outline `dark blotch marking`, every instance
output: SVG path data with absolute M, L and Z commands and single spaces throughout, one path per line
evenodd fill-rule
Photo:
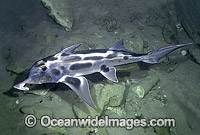
M 57 60 L 59 58 L 52 56 L 50 56 L 43 59 L 44 62 Z
M 84 60 L 100 60 L 104 58 L 100 56 L 94 56 L 92 57 L 85 57 Z
M 55 75 L 59 75 L 60 73 L 61 72 L 57 69 L 53 69 L 52 68 L 51 73 Z
M 131 55 L 129 54 L 133 52 L 125 51 L 120 52 L 125 55 Z
M 71 54 L 66 53 L 62 53 L 61 56 L 67 56 Z
M 67 69 L 63 66 L 61 66 L 62 71 L 65 72 L 66 70 Z
M 149 53 L 141 54 L 133 53 L 131 54 L 134 58 L 134 55 L 136 57 L 146 55 Z
M 48 83 L 49 82 L 53 82 L 54 80 L 50 75 L 46 74 L 44 76 L 44 82 Z
M 126 55 L 130 55 L 134 57 L 135 55 L 135 57 L 140 56 L 147 55 L 147 53 L 143 54 L 139 54 L 129 51 L 121 51 L 122 54 Z
M 64 75 L 65 74 L 69 71 L 68 70 L 65 66 L 61 66 L 60 68 Z
M 105 58 L 111 59 L 117 56 L 114 54 L 110 54 Z
M 41 71 L 46 71 L 47 69 L 46 65 L 45 67 L 44 65 L 41 69 L 43 70 Z
M 101 68 L 101 70 L 104 70 L 106 67 L 106 65 L 102 65 Z
M 70 56 L 62 59 L 65 61 L 70 61 L 68 62 L 73 61 L 77 61 L 81 60 L 81 57 L 77 56 Z
M 70 66 L 70 70 L 77 70 L 91 67 L 92 65 L 92 63 L 85 63 L 81 64 L 74 64 Z
M 124 60 L 128 60 L 128 56 L 124 56 L 123 58 Z
M 76 51 L 75 54 L 84 54 L 97 53 L 106 53 L 107 51 L 107 49 L 97 49 L 95 50 L 88 50 Z
M 66 77 L 65 80 L 66 82 L 74 86 L 79 87 L 80 87 L 80 85 L 81 83 L 79 79 L 71 77 Z
M 105 66 L 107 65 L 102 65 L 101 67 L 101 71 L 105 72 L 109 72 L 109 68 L 107 67 Z

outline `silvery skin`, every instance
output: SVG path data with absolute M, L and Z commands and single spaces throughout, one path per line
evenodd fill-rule
M 77 51 L 74 50 L 82 44 L 75 44 L 61 51 L 56 54 L 43 59 L 36 62 L 31 68 L 28 77 L 22 82 L 14 86 L 14 88 L 25 91 L 30 90 L 25 84 L 33 84 L 54 83 L 58 83 L 60 82 L 65 84 L 68 86 L 81 98 L 90 106 L 96 110 L 96 107 L 93 102 L 90 93 L 87 79 L 83 76 L 97 72 L 101 73 L 105 77 L 110 80 L 117 83 L 118 81 L 116 74 L 115 66 L 137 62 L 141 61 L 147 63 L 158 63 L 159 59 L 165 56 L 171 52 L 179 48 L 192 44 L 192 43 L 183 44 L 175 45 L 159 49 L 151 53 L 143 54 L 139 54 L 126 50 L 123 46 L 123 39 L 112 46 L 108 49 L 87 50 Z

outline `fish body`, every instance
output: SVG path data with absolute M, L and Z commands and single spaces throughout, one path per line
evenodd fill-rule
M 96 107 L 93 102 L 91 97 L 87 80 L 84 76 L 90 74 L 97 72 L 101 73 L 105 77 L 110 80 L 117 83 L 118 81 L 116 74 L 115 66 L 137 62 L 141 61 L 147 63 L 158 63 L 159 59 L 165 56 L 171 52 L 179 48 L 192 44 L 191 43 L 176 45 L 171 46 L 159 49 L 151 53 L 142 54 L 138 54 L 125 49 L 123 45 L 123 39 L 112 46 L 108 49 L 85 50 L 79 51 L 74 51 L 82 44 L 75 44 L 61 51 L 56 54 L 40 60 L 35 63 L 30 69 L 28 77 L 22 82 L 13 87 L 20 90 L 30 90 L 25 84 L 33 84 L 54 83 L 58 83 L 60 82 L 65 84 L 71 88 L 76 94 L 84 100 L 87 104 L 95 109 Z

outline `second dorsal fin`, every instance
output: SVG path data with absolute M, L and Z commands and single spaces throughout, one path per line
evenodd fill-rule
M 124 45 L 123 40 L 121 40 L 119 41 L 110 47 L 109 50 L 126 50 L 123 45 L 123 43 Z

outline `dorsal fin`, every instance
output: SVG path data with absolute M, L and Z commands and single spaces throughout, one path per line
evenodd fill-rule
M 71 53 L 83 43 L 78 43 L 80 44 L 76 44 L 69 46 L 71 47 L 66 48 L 61 51 L 63 53 Z
M 126 50 L 123 45 L 123 40 L 121 40 L 119 41 L 110 47 L 109 50 Z
M 80 44 L 75 44 L 70 46 L 70 47 L 64 49 L 55 55 L 56 56 L 60 56 L 69 54 L 73 53 L 74 50 L 79 47 L 82 43 L 78 43 Z

